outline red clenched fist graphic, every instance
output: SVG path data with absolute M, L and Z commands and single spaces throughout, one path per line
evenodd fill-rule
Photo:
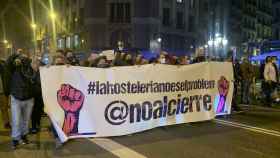
M 63 130 L 67 136 L 68 135 L 77 134 L 78 132 L 79 113 L 83 105 L 84 99 L 84 94 L 79 90 L 75 88 L 68 84 L 62 84 L 60 90 L 58 90 L 57 95 L 57 99 L 58 103 L 64 111 L 65 113 L 64 123 L 63 126 Z
M 227 81 L 227 80 L 223 75 L 218 82 L 218 86 L 219 94 L 225 96 L 227 96 L 229 89 L 229 84 L 230 86 L 229 81 Z
M 220 97 L 218 104 L 217 111 L 217 113 L 221 113 L 224 112 L 225 108 L 226 100 L 229 90 L 230 83 L 227 80 L 224 76 L 221 76 L 220 80 L 218 82 L 218 89 Z

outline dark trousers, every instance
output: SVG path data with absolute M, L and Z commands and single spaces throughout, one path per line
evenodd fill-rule
M 272 98 L 272 93 L 274 92 L 275 88 L 277 85 L 276 83 L 272 82 L 265 82 L 265 91 L 264 89 L 265 97 L 265 104 L 268 106 L 272 106 L 273 101 Z
M 35 129 L 40 128 L 41 122 L 41 116 L 43 112 L 43 108 L 44 106 L 42 97 L 35 97 L 34 101 L 34 105 L 32 113 L 32 128 Z
M 241 90 L 242 88 L 241 92 L 242 90 L 241 100 L 243 104 L 250 104 L 250 85 L 251 85 L 250 81 L 244 80 L 243 80 L 241 84 Z
M 238 82 L 235 81 L 234 84 L 234 88 L 232 102 L 232 109 L 235 110 L 239 110 L 238 103 L 237 104 L 238 92 Z

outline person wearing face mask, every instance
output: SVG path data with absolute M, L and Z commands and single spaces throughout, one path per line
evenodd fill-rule
M 12 149 L 16 149 L 19 143 L 25 144 L 29 143 L 27 136 L 29 132 L 29 121 L 31 117 L 32 109 L 34 104 L 33 93 L 33 86 L 34 72 L 31 66 L 31 61 L 28 57 L 28 54 L 22 50 L 18 50 L 17 53 L 10 56 L 7 61 L 7 68 L 9 81 L 8 86 L 9 92 L 11 99 L 11 109 L 12 119 L 11 123 L 12 127 L 12 131 L 11 135 L 12 139 Z
M 106 56 L 99 56 L 101 57 L 97 58 L 98 62 L 97 60 L 97 68 L 108 68 L 111 66 L 107 63 L 107 59 Z
M 31 132 L 33 134 L 35 134 L 40 131 L 41 121 L 41 116 L 43 113 L 44 105 L 42 95 L 41 86 L 40 73 L 39 68 L 41 64 L 40 59 L 38 58 L 33 58 L 31 65 L 33 70 L 35 74 L 33 75 L 35 75 L 33 79 L 33 83 L 34 83 L 33 87 L 34 91 L 34 105 L 31 117 L 31 121 L 32 125 Z
M 167 64 L 166 55 L 162 53 L 161 55 L 160 53 L 160 56 L 158 60 L 158 63 L 163 64 Z
M 143 56 L 141 54 L 137 54 L 134 60 L 135 60 L 134 63 L 136 65 L 142 65 L 143 60 Z
M 130 66 L 134 65 L 133 62 L 131 54 L 128 54 L 128 53 L 124 55 L 124 58 L 125 66 Z
M 179 65 L 189 65 L 190 64 L 189 61 L 188 56 L 183 56 L 179 58 Z
M 79 66 L 79 62 L 77 58 L 76 58 L 71 50 L 68 50 L 66 54 L 67 65 L 68 64 L 74 66 Z
M 66 64 L 63 56 L 59 55 L 54 57 L 53 65 L 65 65 Z

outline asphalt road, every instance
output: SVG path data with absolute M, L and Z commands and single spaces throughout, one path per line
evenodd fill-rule
M 10 143 L 9 132 L 0 128 L 0 158 L 59 158 L 63 157 L 72 158 L 113 158 L 117 157 L 128 158 L 144 157 L 153 158 L 239 158 L 280 158 L 280 110 L 254 107 L 245 108 L 245 112 L 232 115 L 226 118 L 220 118 L 211 121 L 171 126 L 163 128 L 157 128 L 147 131 L 127 136 L 108 138 L 71 140 L 60 149 L 55 149 L 54 141 L 51 135 L 46 128 L 47 126 L 46 122 L 41 133 L 31 136 L 32 144 L 21 146 L 19 150 L 13 151 L 10 148 Z

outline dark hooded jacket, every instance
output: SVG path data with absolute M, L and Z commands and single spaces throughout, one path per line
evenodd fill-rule
M 33 83 L 35 75 L 31 66 L 31 60 L 27 58 L 23 57 L 19 55 L 13 55 L 8 58 L 6 65 L 7 63 L 7 73 L 6 78 L 8 82 L 8 93 L 12 95 L 14 97 L 19 100 L 27 100 L 32 98 L 34 93 L 33 87 Z M 21 64 L 19 65 L 15 63 L 16 59 L 21 61 Z

